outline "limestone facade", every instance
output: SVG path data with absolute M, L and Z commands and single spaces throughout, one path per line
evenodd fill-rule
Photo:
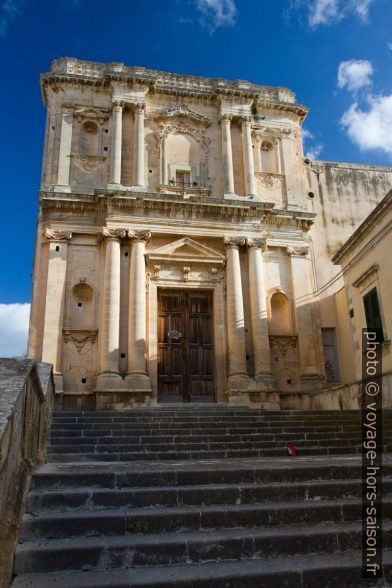
M 57 391 L 68 405 L 122 408 L 165 401 L 217 401 L 267 408 L 308 406 L 311 396 L 342 378 L 335 366 L 334 382 L 326 371 L 326 353 L 336 352 L 339 364 L 338 318 L 334 296 L 339 278 L 330 258 L 392 185 L 392 169 L 308 161 L 302 156 L 301 127 L 307 111 L 289 90 L 255 85 L 248 82 L 175 75 L 117 63 L 101 64 L 67 58 L 55 61 L 40 82 L 47 112 L 29 340 L 29 357 L 53 364 Z

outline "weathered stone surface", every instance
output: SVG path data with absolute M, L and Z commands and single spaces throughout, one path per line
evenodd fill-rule
M 49 416 L 53 405 L 53 388 L 52 369 L 49 364 L 37 365 L 34 360 L 11 359 L 0 359 L 0 524 L 0 587 L 7 587 L 12 576 L 12 561 L 15 544 L 17 539 L 20 521 L 23 512 L 25 496 L 30 480 L 30 474 L 34 466 L 44 459 Z

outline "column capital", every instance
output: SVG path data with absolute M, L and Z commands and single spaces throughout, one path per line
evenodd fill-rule
M 267 240 L 266 238 L 248 238 L 250 237 L 246 238 L 246 243 L 247 247 L 252 248 L 250 247 L 257 248 L 262 248 L 262 249 L 266 248 Z
M 128 232 L 124 229 L 108 228 L 104 227 L 102 230 L 98 235 L 98 242 L 101 242 L 108 239 L 117 240 L 119 240 L 125 238 Z
M 43 235 L 46 240 L 46 241 L 65 242 L 69 242 L 72 237 L 72 232 L 70 231 L 64 231 L 48 229 L 45 229 Z
M 131 230 L 127 230 L 127 235 L 130 240 L 140 241 L 144 241 L 146 243 L 151 237 L 151 231 L 147 230 L 139 230 L 135 231 Z
M 124 105 L 124 101 L 118 100 L 113 100 L 112 105 L 112 110 L 115 112 L 122 112 Z
M 72 104 L 63 104 L 62 109 L 62 114 L 74 114 L 75 110 L 75 106 Z
M 305 246 L 293 247 L 288 246 L 287 249 L 287 254 L 290 256 L 305 257 L 308 255 L 309 251 L 309 247 L 310 246 L 306 245 Z
M 241 126 L 251 127 L 251 117 L 249 116 L 243 116 L 240 118 L 240 122 Z
M 224 239 L 224 243 L 226 248 L 237 248 L 244 245 L 246 240 L 245 237 L 226 237 L 225 235 Z
M 219 116 L 219 122 L 222 123 L 222 122 L 227 123 L 231 123 L 233 116 L 230 114 L 224 113 Z
M 146 104 L 144 103 L 137 103 L 133 105 L 133 109 L 135 113 L 135 114 L 142 115 L 146 116 Z

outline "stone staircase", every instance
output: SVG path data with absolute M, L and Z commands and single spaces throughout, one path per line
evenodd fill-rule
M 260 411 L 243 408 L 202 405 L 134 409 L 129 412 L 58 412 L 53 414 L 47 460 L 34 474 L 22 525 L 21 540 L 15 554 L 13 587 L 109 588 L 202 588 L 311 588 L 335 586 L 392 586 L 392 553 L 389 549 L 392 535 L 392 457 L 385 453 L 383 471 L 384 580 L 372 583 L 361 579 L 361 425 L 359 412 Z M 392 439 L 392 411 L 387 411 L 384 420 L 384 440 Z M 296 459 L 287 456 L 287 442 L 296 444 L 300 453 Z M 385 442 L 385 451 L 391 450 L 392 443 Z

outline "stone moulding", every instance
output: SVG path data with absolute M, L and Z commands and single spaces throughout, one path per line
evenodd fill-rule
M 87 342 L 95 343 L 98 331 L 96 329 L 92 330 L 86 329 L 69 329 L 63 328 L 63 334 L 65 343 L 72 342 L 75 346 L 78 352 L 80 353 Z

